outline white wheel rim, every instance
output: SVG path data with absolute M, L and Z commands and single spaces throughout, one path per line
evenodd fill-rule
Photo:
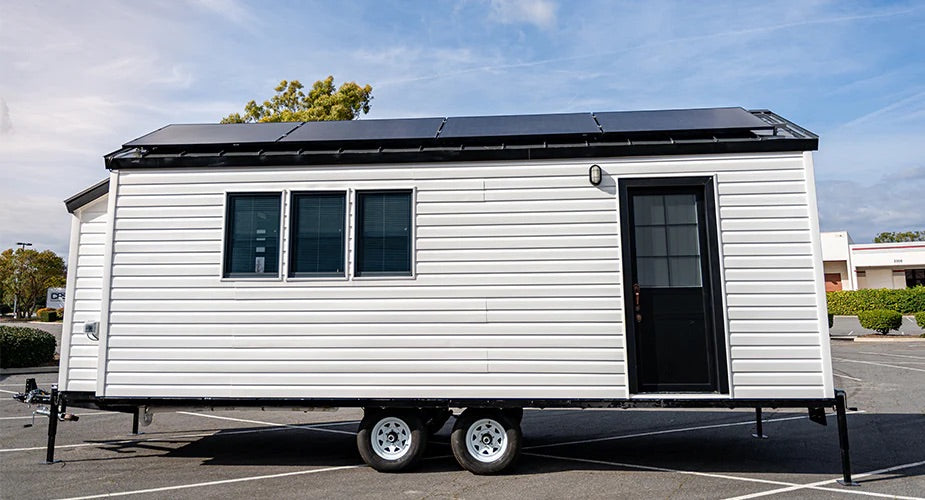
M 387 417 L 378 421 L 373 428 L 370 436 L 372 449 L 380 457 L 387 460 L 395 460 L 399 459 L 408 453 L 411 447 L 412 441 L 411 429 L 402 419 L 394 417 Z
M 508 436 L 503 426 L 498 421 L 487 418 L 478 420 L 469 426 L 466 435 L 466 444 L 469 454 L 475 459 L 484 463 L 490 463 L 499 460 L 504 454 L 508 447 Z

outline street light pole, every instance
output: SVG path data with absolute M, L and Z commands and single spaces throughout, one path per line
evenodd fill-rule
M 14 286 L 17 288 L 14 291 L 13 317 L 15 320 L 18 315 L 18 267 L 15 271 L 14 280 Z M 27 246 L 32 246 L 32 242 L 16 242 L 16 245 L 20 246 L 22 251 Z

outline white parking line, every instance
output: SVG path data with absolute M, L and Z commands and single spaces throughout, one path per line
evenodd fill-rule
M 629 434 L 597 438 L 579 440 L 557 443 L 552 443 L 525 447 L 522 449 L 527 450 L 559 446 L 579 444 L 625 439 L 648 436 L 717 428 L 748 425 L 756 423 L 754 419 L 747 421 L 699 426 Z M 795 416 L 761 420 L 765 423 L 786 421 L 804 419 L 808 419 L 808 416 Z M 845 413 L 849 414 L 864 413 L 864 411 L 851 411 Z M 827 416 L 832 416 L 835 414 L 827 414 Z
M 282 425 L 276 425 L 272 427 L 258 429 L 236 430 L 219 430 L 205 433 L 187 434 L 179 435 L 133 439 L 99 441 L 97 442 L 62 445 L 60 444 L 56 445 L 55 449 L 88 447 L 136 443 L 164 441 L 174 439 L 197 438 L 215 436 L 222 436 L 286 430 L 290 427 Z M 7 449 L 0 449 L 0 453 L 28 451 L 45 450 L 46 446 L 40 446 L 36 447 L 15 448 Z M 344 424 L 357 423 L 356 421 L 347 421 L 343 422 L 335 422 L 319 424 L 314 425 L 340 425 Z M 315 430 L 327 431 L 333 431 L 333 429 L 319 429 L 311 428 Z M 356 433 L 348 433 L 352 435 Z
M 22 391 L 12 391 L 4 390 L 0 389 L 0 393 L 15 394 L 17 394 Z
M 922 497 L 910 497 L 900 496 L 870 492 L 865 492 L 847 487 L 843 489 L 827 488 L 820 488 L 821 486 L 834 483 L 841 478 L 837 478 L 801 485 L 795 485 L 790 487 L 766 491 L 727 499 L 728 500 L 743 500 L 771 495 L 804 489 L 822 489 L 828 491 L 833 491 L 891 498 L 922 500 Z M 925 460 L 921 461 L 904 464 L 885 468 L 854 475 L 854 480 L 904 469 L 912 468 L 925 465 Z
M 864 354 L 874 355 L 889 356 L 907 358 L 915 359 L 920 360 L 925 360 L 925 357 L 920 356 L 904 355 L 899 354 L 881 353 L 872 352 L 864 351 L 859 351 L 859 353 Z
M 77 497 L 72 497 L 62 500 L 82 500 L 132 495 L 139 494 L 153 493 L 200 487 L 235 483 L 267 479 L 287 477 L 333 471 L 353 469 L 366 467 L 365 463 L 364 464 L 349 465 L 297 471 L 291 472 L 239 478 L 188 484 L 146 489 L 109 493 Z
M 871 365 L 901 369 L 921 372 L 925 372 L 925 369 L 916 368 L 875 362 L 858 360 L 849 359 L 841 358 L 831 358 L 835 361 L 844 362 L 851 362 Z
M 835 373 L 833 373 L 833 376 L 837 377 L 851 380 L 860 382 L 864 382 L 861 379 L 841 374 Z
M 313 430 L 341 434 L 356 435 L 356 432 L 344 431 L 333 429 L 329 429 L 318 427 L 325 424 L 303 425 L 294 425 L 236 418 L 192 412 L 179 411 L 175 413 L 186 415 L 238 422 L 270 426 L 275 427 L 281 427 L 308 430 Z
M 104 415 L 115 415 L 119 413 L 113 412 L 94 412 L 92 413 L 77 413 L 72 415 L 81 416 Z M 30 415 L 28 416 L 18 416 L 0 417 L 0 420 L 29 419 L 34 418 Z M 44 416 L 40 417 L 37 416 L 37 418 L 45 418 Z

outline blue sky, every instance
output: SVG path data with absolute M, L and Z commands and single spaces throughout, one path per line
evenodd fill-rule
M 24 240 L 66 254 L 70 221 L 61 200 L 106 176 L 101 157 L 126 141 L 169 123 L 214 122 L 251 100 L 267 98 L 280 79 L 300 79 L 305 84 L 333 73 L 338 83 L 349 79 L 374 86 L 371 118 L 648 109 L 724 106 L 770 109 L 821 135 L 816 176 L 823 230 L 849 230 L 856 241 L 868 241 L 881 230 L 925 229 L 925 22 L 924 2 L 659 2 L 619 2 L 532 0 L 257 2 L 214 0 L 123 2 L 27 2 L 0 0 L 0 179 L 0 248 Z

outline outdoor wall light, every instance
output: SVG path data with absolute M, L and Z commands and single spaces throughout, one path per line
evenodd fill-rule
M 602 180 L 602 170 L 600 166 L 595 164 L 590 167 L 589 172 L 589 179 L 591 184 L 595 186 L 599 185 Z

